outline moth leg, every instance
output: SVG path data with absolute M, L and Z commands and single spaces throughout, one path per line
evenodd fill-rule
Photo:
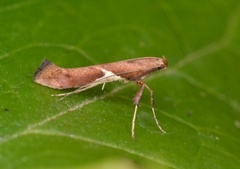
M 89 84 L 84 86 L 83 86 L 71 92 L 56 94 L 52 94 L 51 96 L 63 97 L 61 99 L 61 100 L 70 95 L 78 93 L 84 91 L 97 85 L 99 84 Z
M 106 83 L 103 83 L 102 88 L 103 91 Z
M 51 96 L 63 97 L 59 100 L 62 100 L 66 97 L 70 95 L 75 94 L 79 92 L 82 92 L 77 89 L 71 92 L 64 93 L 56 94 L 52 94 Z
M 166 133 L 160 125 L 157 119 L 154 107 L 154 99 L 153 92 L 150 87 L 143 82 L 142 82 L 145 87 L 149 90 L 151 97 L 151 107 L 152 111 L 156 124 L 162 133 L 163 131 L 164 135 Z
M 140 100 L 142 96 L 143 91 L 145 86 L 144 87 L 143 82 L 139 81 L 136 81 L 136 82 L 140 87 L 140 89 L 136 94 L 133 100 L 134 104 L 135 104 L 135 108 L 133 117 L 132 122 L 132 127 L 131 129 L 132 137 L 134 140 L 135 132 L 134 134 L 135 123 L 137 111 Z

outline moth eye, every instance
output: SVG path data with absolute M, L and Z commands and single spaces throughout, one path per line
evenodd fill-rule
M 162 64 L 163 65 L 160 65 L 157 69 L 159 70 L 164 68 L 166 66 Z

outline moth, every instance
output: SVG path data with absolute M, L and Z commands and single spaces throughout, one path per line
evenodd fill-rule
M 134 132 L 136 116 L 142 94 L 145 87 L 150 93 L 150 97 L 151 107 L 154 119 L 157 126 L 163 133 L 166 133 L 160 125 L 157 119 L 154 107 L 154 100 L 153 91 L 147 84 L 143 82 L 143 79 L 152 73 L 159 70 L 165 69 L 168 67 L 168 63 L 167 59 L 163 56 L 162 58 L 154 57 L 145 57 L 126 60 L 96 65 L 84 67 L 74 68 L 62 68 L 45 59 L 40 66 L 36 71 L 34 75 L 34 81 L 44 86 L 56 89 L 60 89 L 77 88 L 77 89 L 71 92 L 59 94 L 55 94 L 52 96 L 61 96 L 65 97 L 73 94 L 81 92 L 98 85 L 103 84 L 102 90 L 106 83 L 116 81 L 130 82 L 131 81 L 135 82 L 140 88 L 133 99 L 135 106 L 132 122 L 131 135 L 133 139 L 135 136 Z

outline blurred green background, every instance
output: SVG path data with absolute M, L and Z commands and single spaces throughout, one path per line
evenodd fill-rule
M 104 168 L 128 169 L 163 168 L 179 169 L 226 168 L 237 169 L 240 165 L 240 98 L 239 81 L 240 75 L 238 70 L 240 66 L 240 0 L 225 1 L 221 0 L 184 1 L 150 0 L 124 0 L 120 1 L 110 0 L 24 0 L 0 0 L 0 7 L 0 158 L 0 168 L 8 169 L 13 168 L 81 168 L 85 169 Z M 99 86 L 78 94 L 70 96 L 63 100 L 49 95 L 53 94 L 67 92 L 72 90 L 59 91 L 41 86 L 33 82 L 33 74 L 44 58 L 46 58 L 63 67 L 77 67 L 103 63 L 138 57 L 153 56 L 160 56 L 165 55 L 169 62 L 169 69 L 155 73 L 144 81 L 154 90 L 156 113 L 162 126 L 168 133 L 164 135 L 159 131 L 152 116 L 149 101 L 149 93 L 145 91 L 142 98 L 135 129 L 136 139 L 131 138 L 131 123 L 134 107 L 132 99 L 139 88 L 134 83 L 124 84 L 117 82 L 106 85 L 103 92 Z

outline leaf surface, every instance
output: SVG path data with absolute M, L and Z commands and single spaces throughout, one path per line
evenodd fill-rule
M 239 30 L 240 12 L 240 5 L 238 0 L 222 1 L 164 1 L 148 0 L 114 1 L 107 0 L 97 1 L 60 1 L 33 0 L 19 1 L 0 1 L 0 4 L 0 107 L 0 168 L 105 168 L 109 166 L 113 168 L 178 168 L 182 169 L 221 168 L 237 169 L 240 164 L 240 98 L 238 69 L 240 65 L 240 34 Z M 139 88 L 134 83 L 124 84 L 117 82 L 106 84 L 105 89 L 101 91 L 101 85 L 61 100 L 50 95 L 72 90 L 59 91 L 41 86 L 33 82 L 33 74 L 45 57 L 61 67 L 79 67 L 139 57 L 165 55 L 169 62 L 169 69 L 154 73 L 145 80 L 154 92 L 156 113 L 161 126 L 166 130 L 166 134 L 161 133 L 157 127 L 151 112 L 150 101 L 150 95 L 146 89 L 143 95 L 137 116 L 135 129 L 136 139 L 131 139 L 131 124 L 134 108 L 132 99 Z

